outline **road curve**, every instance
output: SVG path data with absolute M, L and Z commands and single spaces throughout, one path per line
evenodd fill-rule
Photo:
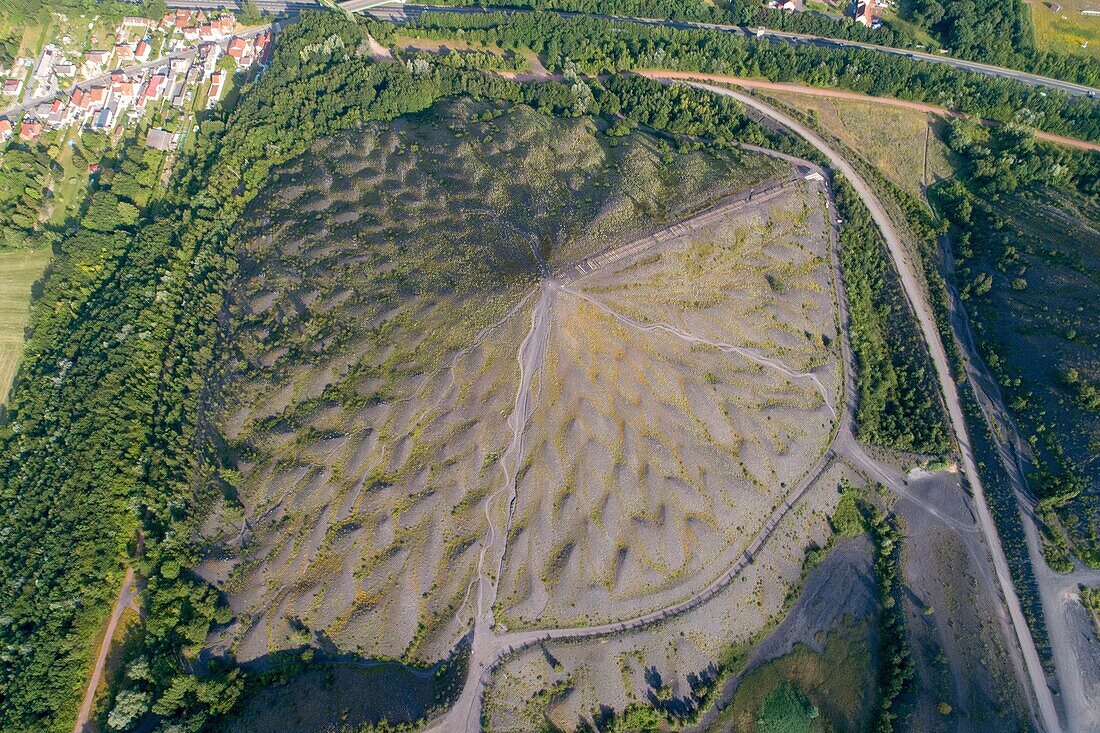
M 852 166 L 812 130 L 793 118 L 753 97 L 725 88 L 692 81 L 670 79 L 669 83 L 684 83 L 703 90 L 732 98 L 780 123 L 808 141 L 829 159 L 830 163 L 848 179 L 866 205 L 884 237 L 907 298 L 918 320 L 922 335 L 932 358 L 958 446 L 964 474 L 972 490 L 979 523 L 992 557 L 995 572 L 1022 652 L 1043 727 L 1050 733 L 1056 733 L 1062 729 L 1038 654 L 1013 584 L 997 530 L 990 512 L 972 452 L 969 435 L 954 379 L 935 321 L 932 309 L 925 296 L 903 243 L 888 215 L 871 188 Z
M 831 88 L 806 86 L 801 84 L 782 83 L 718 74 L 710 74 L 654 69 L 650 70 L 637 70 L 638 74 L 655 78 L 678 79 L 729 84 L 768 91 L 794 93 L 825 98 L 842 99 L 890 106 L 955 118 L 970 119 L 970 115 L 938 105 L 889 97 L 882 97 Z M 1036 139 L 1088 151 L 1100 152 L 1100 143 L 1062 136 L 1034 129 L 1028 128 Z M 997 121 L 982 119 L 981 123 L 988 126 L 1000 125 Z

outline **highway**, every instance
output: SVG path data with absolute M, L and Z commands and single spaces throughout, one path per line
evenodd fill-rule
M 745 37 L 757 37 L 799 45 L 811 45 L 826 48 L 871 50 L 921 61 L 949 66 L 962 70 L 993 77 L 1010 79 L 1026 84 L 1064 92 L 1069 95 L 1094 97 L 1100 94 L 1100 89 L 1017 70 L 941 55 L 868 43 L 760 28 L 700 22 L 544 10 L 540 12 L 553 12 L 564 17 L 589 17 L 681 29 L 707 29 Z M 407 4 L 402 7 L 383 7 L 370 10 L 373 15 L 399 22 L 424 12 L 450 12 L 466 14 L 483 14 L 487 12 L 521 13 L 533 11 L 522 9 L 436 6 L 432 5 Z M 341 5 L 352 12 L 366 0 L 351 0 Z

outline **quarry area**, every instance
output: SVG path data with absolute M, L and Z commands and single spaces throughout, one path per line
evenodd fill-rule
M 225 731 L 261 730 L 283 706 L 300 716 L 315 693 L 342 699 L 382 678 L 401 689 L 402 710 L 390 710 L 386 699 L 360 705 L 363 724 L 440 713 L 431 730 L 520 730 L 600 726 L 640 705 L 691 726 L 731 725 L 794 684 L 839 730 L 858 730 L 872 713 L 880 627 L 872 543 L 863 535 L 838 541 L 832 518 L 847 489 L 861 490 L 921 529 L 930 546 L 902 557 L 933 600 L 907 600 L 922 684 L 956 700 L 1006 726 L 1024 715 L 995 604 L 944 597 L 961 576 L 993 588 L 976 530 L 950 518 L 966 512 L 954 473 L 898 474 L 890 456 L 872 455 L 855 441 L 847 315 L 837 261 L 835 202 L 819 168 L 805 161 L 753 151 L 679 147 L 641 130 L 610 144 L 588 119 L 568 120 L 465 100 L 327 141 L 279 171 L 255 204 L 239 246 L 240 273 L 229 310 L 232 357 L 220 381 L 225 410 L 216 418 L 236 486 L 201 528 L 208 551 L 196 571 L 223 591 L 234 615 L 207 637 L 208 655 L 231 656 L 255 670 L 276 669 L 288 654 L 316 648 L 337 666 L 325 683 L 298 677 L 275 698 L 258 697 Z M 912 701 L 916 716 L 934 725 L 937 699 L 923 694 Z

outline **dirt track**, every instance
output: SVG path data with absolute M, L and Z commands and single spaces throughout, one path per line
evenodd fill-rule
M 118 623 L 125 609 L 133 603 L 136 597 L 133 570 L 128 568 L 126 572 L 101 642 L 94 667 L 73 729 L 73 733 L 86 733 L 92 730 L 90 719 L 96 691 L 99 685 L 113 638 L 116 632 Z
M 688 81 L 691 86 L 730 97 L 786 126 L 820 150 L 840 172 L 846 176 L 868 208 L 884 237 L 908 300 L 916 316 L 936 370 L 957 442 L 965 476 L 973 492 L 979 523 L 993 559 L 994 567 L 1023 655 L 1043 727 L 1050 732 L 1062 730 L 1046 678 L 1012 581 L 996 527 L 986 501 L 977 467 L 971 451 L 969 435 L 954 379 L 930 306 L 920 286 L 904 245 L 885 210 L 870 187 L 850 164 L 813 131 L 796 120 L 753 97 L 729 89 L 696 82 Z
M 934 114 L 952 118 L 969 119 L 970 115 L 936 105 L 900 99 L 867 95 L 842 90 L 812 87 L 798 84 L 780 83 L 723 75 L 672 71 L 657 69 L 655 70 L 640 70 L 639 74 L 652 78 L 658 78 L 712 82 L 768 91 L 789 92 L 813 96 L 878 104 Z M 1031 130 L 1037 139 L 1083 150 L 1100 152 L 1100 144 L 1036 130 Z M 982 124 L 992 126 L 1002 124 L 995 121 L 982 119 Z

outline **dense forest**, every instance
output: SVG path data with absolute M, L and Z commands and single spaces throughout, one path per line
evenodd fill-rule
M 949 444 L 935 380 L 899 283 L 890 268 L 888 254 L 869 213 L 850 184 L 840 178 L 836 185 L 837 209 L 845 224 L 840 233 L 841 262 L 851 315 L 851 344 L 857 363 L 857 427 L 859 438 L 868 443 L 904 450 L 932 454 L 947 453 Z
M 438 0 L 434 5 L 515 8 L 638 18 L 657 18 L 762 27 L 901 48 L 920 48 L 934 52 L 942 49 L 957 57 L 999 65 L 1084 84 L 1100 84 L 1100 68 L 1088 58 L 1036 50 L 1029 6 L 1021 0 L 999 3 L 994 0 L 962 0 L 958 2 L 942 2 L 938 0 L 907 0 L 900 4 L 901 17 L 913 25 L 886 23 L 878 29 L 867 28 L 850 17 L 838 18 L 815 11 L 789 12 L 769 8 L 759 0 L 732 0 L 712 5 L 698 0 L 675 2 L 663 0 L 498 0 L 491 2 L 473 0 Z M 913 27 L 927 31 L 927 35 L 916 36 Z
M 663 68 L 726 74 L 849 89 L 861 93 L 927 102 L 990 118 L 1092 140 L 1100 139 L 1100 102 L 1046 91 L 1004 78 L 996 78 L 871 50 L 826 48 L 746 38 L 710 29 L 680 29 L 587 17 L 566 18 L 546 13 L 502 14 L 423 13 L 401 31 L 433 38 L 452 38 L 459 34 L 467 40 L 498 44 L 509 49 L 533 48 L 553 70 L 564 69 L 567 59 L 580 73 L 595 75 L 642 68 Z

